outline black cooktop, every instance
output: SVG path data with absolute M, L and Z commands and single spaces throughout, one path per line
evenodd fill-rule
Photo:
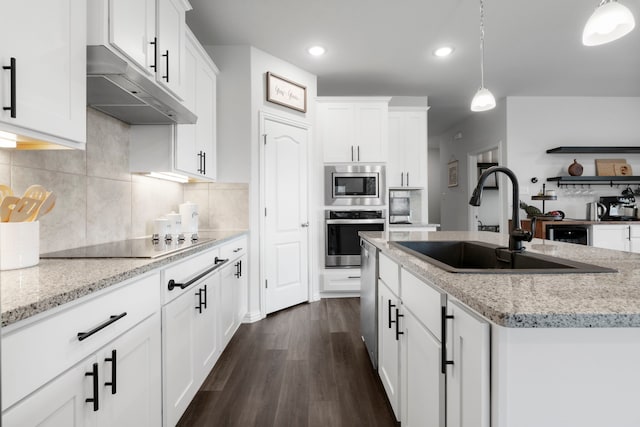
M 215 240 L 211 238 L 200 238 L 194 241 L 190 239 L 180 240 L 172 240 L 168 241 L 162 240 L 154 241 L 149 237 L 144 237 L 100 244 L 47 253 L 40 256 L 42 258 L 156 258 L 197 246 Z

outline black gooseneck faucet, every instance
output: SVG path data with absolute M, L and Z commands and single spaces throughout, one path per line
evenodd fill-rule
M 519 186 L 517 178 L 511 170 L 505 167 L 499 166 L 494 166 L 485 170 L 481 175 L 468 203 L 473 206 L 480 206 L 481 202 L 481 198 L 485 182 L 488 176 L 493 173 L 502 172 L 511 180 L 513 193 L 512 225 L 509 234 L 509 251 L 520 252 L 524 250 L 522 243 L 524 241 L 531 241 L 533 237 L 532 233 L 522 229 L 519 217 Z

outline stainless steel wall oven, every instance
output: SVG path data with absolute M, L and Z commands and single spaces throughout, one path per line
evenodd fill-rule
M 361 262 L 361 256 L 360 239 L 358 235 L 358 231 L 384 231 L 385 218 L 384 211 L 380 210 L 349 210 L 343 211 L 327 210 L 325 213 L 325 267 L 359 267 Z

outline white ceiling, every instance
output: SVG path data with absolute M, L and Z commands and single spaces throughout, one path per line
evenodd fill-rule
M 469 103 L 480 85 L 479 55 L 479 1 L 470 0 L 190 0 L 194 10 L 187 13 L 187 22 L 203 45 L 249 44 L 289 62 L 318 76 L 318 95 L 383 95 L 428 96 L 431 108 L 429 115 L 429 134 L 435 136 L 470 114 Z M 640 96 L 640 0 L 619 0 L 634 13 L 638 26 L 624 38 L 602 46 L 586 47 L 581 44 L 582 27 L 600 0 L 485 0 L 485 85 L 498 98 L 517 95 L 542 96 Z M 455 54 L 447 59 L 433 57 L 432 51 L 443 44 L 455 45 Z M 321 58 L 310 57 L 305 49 L 315 43 L 327 47 L 327 53 Z

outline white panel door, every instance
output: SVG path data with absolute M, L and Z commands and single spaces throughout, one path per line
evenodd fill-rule
M 265 144 L 264 151 L 264 172 L 265 212 L 264 233 L 265 239 L 264 266 L 266 285 L 266 312 L 270 313 L 308 300 L 308 248 L 307 187 L 307 148 L 308 130 L 300 127 L 265 118 L 264 123 Z

